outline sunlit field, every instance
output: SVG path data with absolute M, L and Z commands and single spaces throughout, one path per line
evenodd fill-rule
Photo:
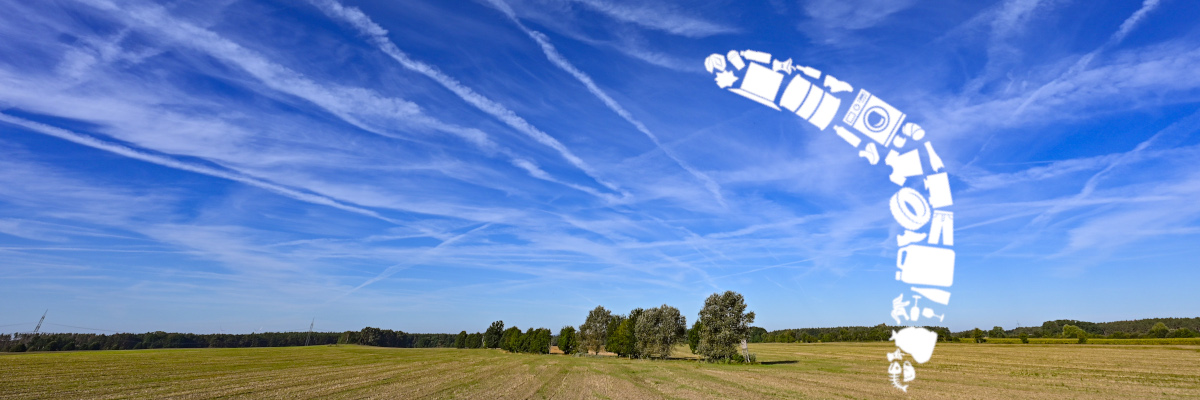
M 455 398 L 856 398 L 901 398 L 904 394 L 890 386 L 885 372 L 888 343 L 832 343 L 828 344 L 751 344 L 760 365 L 723 365 L 695 362 L 683 346 L 677 360 L 632 360 L 609 357 L 570 357 L 562 355 L 509 354 L 498 350 L 377 348 L 358 346 L 325 346 L 274 348 L 138 350 L 0 354 L 0 398 Z M 1200 345 L 1138 345 L 941 344 L 930 363 L 918 366 L 918 378 L 908 390 L 911 398 L 1194 398 L 1200 395 Z

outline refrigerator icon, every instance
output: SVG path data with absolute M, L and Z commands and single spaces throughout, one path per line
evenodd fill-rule
M 955 252 L 951 249 L 918 245 L 908 245 L 898 250 L 897 267 L 901 270 L 896 272 L 896 279 L 909 284 L 947 287 L 952 285 L 954 272 Z

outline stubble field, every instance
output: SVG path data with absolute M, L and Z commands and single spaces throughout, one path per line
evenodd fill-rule
M 510 354 L 495 350 L 373 348 L 359 346 L 227 349 L 187 349 L 0 354 L 0 399 L 39 398 L 403 398 L 632 398 L 735 399 L 796 398 L 1054 398 L 1200 398 L 1200 345 L 1078 345 L 940 344 L 931 363 L 917 366 L 917 378 L 906 395 L 891 387 L 886 375 L 887 343 L 834 343 L 826 344 L 751 344 L 762 365 L 715 365 L 686 360 L 653 361 L 555 355 Z M 680 357 L 691 357 L 683 346 Z

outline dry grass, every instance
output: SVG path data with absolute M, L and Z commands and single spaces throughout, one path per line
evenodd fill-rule
M 686 360 L 655 361 L 555 355 L 508 354 L 497 350 L 398 349 L 351 346 L 287 348 L 147 350 L 16 354 L 0 355 L 0 398 L 436 398 L 740 398 L 905 398 L 904 394 L 890 387 L 885 376 L 887 343 L 835 343 L 827 344 L 755 344 L 750 347 L 764 365 L 715 365 Z M 1005 345 L 941 344 L 930 364 L 918 365 L 918 376 L 908 393 L 917 398 L 1194 398 L 1200 395 L 1200 345 L 1117 346 L 1107 345 Z

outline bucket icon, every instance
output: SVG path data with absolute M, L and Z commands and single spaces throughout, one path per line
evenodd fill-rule
M 953 281 L 955 253 L 950 249 L 917 245 L 910 245 L 902 248 L 898 251 L 897 262 L 898 269 L 896 279 L 911 284 L 937 286 L 951 286 Z

